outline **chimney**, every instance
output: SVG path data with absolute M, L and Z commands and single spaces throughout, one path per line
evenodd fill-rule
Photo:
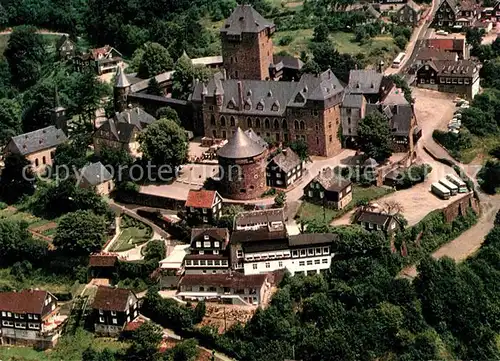
M 131 123 L 130 112 L 128 112 L 126 113 L 127 121 L 129 124 Z
M 243 101 L 243 94 L 242 83 L 243 82 L 239 81 L 237 83 L 238 91 L 239 110 L 243 110 L 244 106 Z
M 282 152 L 284 156 L 287 156 L 287 149 L 283 149 Z
M 227 78 L 227 73 L 225 68 L 222 69 L 223 80 L 226 80 Z

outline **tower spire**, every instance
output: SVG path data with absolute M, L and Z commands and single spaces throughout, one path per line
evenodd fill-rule
M 117 69 L 115 84 L 115 87 L 118 88 L 126 88 L 130 86 L 130 83 L 127 78 L 124 72 L 123 71 L 121 66 L 118 66 Z

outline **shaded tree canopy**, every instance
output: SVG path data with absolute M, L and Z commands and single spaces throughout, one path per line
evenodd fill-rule
M 166 48 L 161 45 L 157 43 L 148 42 L 144 46 L 144 51 L 142 55 L 141 59 L 139 63 L 137 75 L 142 78 L 149 78 L 172 69 L 173 63 L 172 59 Z
M 389 126 L 389 122 L 387 118 L 379 112 L 373 112 L 364 117 L 359 124 L 358 133 L 358 140 L 360 149 L 370 157 L 375 159 L 380 162 L 385 161 L 392 153 L 391 142 L 392 144 L 392 135 Z

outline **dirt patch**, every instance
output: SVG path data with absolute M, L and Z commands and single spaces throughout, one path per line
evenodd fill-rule
M 51 222 L 46 224 L 45 224 L 41 226 L 32 228 L 29 230 L 39 233 L 43 233 L 43 232 L 57 227 L 57 225 L 55 222 Z

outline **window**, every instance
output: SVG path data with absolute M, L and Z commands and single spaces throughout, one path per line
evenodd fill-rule
M 314 264 L 320 264 L 320 260 L 318 259 L 317 258 L 314 262 Z
M 299 261 L 299 266 L 305 266 L 305 262 L 303 261 Z
M 235 126 L 235 119 L 232 115 L 230 119 L 230 124 L 231 126 Z
M 32 319 L 32 315 L 30 314 L 28 314 L 28 319 L 32 320 L 30 319 Z
M 216 255 L 220 254 L 219 253 L 219 250 L 213 250 L 213 254 Z
M 276 178 L 281 178 L 281 173 L 279 172 L 276 173 Z
M 279 261 L 278 266 L 279 268 L 283 268 L 283 262 L 281 261 Z
M 249 116 L 247 119 L 247 126 L 248 128 L 252 128 L 252 120 Z
M 298 257 L 298 251 L 297 250 L 293 250 L 292 253 L 292 257 Z
M 307 261 L 307 265 L 312 265 L 312 260 L 308 260 L 310 261 Z
M 99 309 L 99 314 L 101 315 L 105 314 L 104 313 L 102 309 Z
M 42 158 L 42 162 L 45 166 L 46 162 L 46 158 L 44 155 Z
M 2 317 L 6 317 L 6 312 L 2 311 Z
M 111 311 L 111 315 L 114 316 L 116 316 L 117 312 L 116 314 L 116 311 Z
M 197 241 L 196 243 L 196 247 L 199 248 L 201 248 L 202 243 L 200 242 L 202 241 Z
M 284 129 L 287 129 L 287 124 L 286 120 L 283 120 L 282 124 L 282 128 Z
M 266 129 L 270 128 L 270 121 L 267 117 L 264 121 L 264 125 Z
M 300 250 L 300 256 L 306 256 L 306 250 Z
M 328 254 L 329 252 L 329 248 L 327 247 L 323 247 L 323 254 Z
M 213 260 L 207 260 L 207 264 L 208 266 L 212 266 L 213 264 Z
M 324 264 L 328 263 L 328 259 L 322 259 L 322 263 Z
M 308 249 L 307 251 L 309 256 L 315 255 L 314 254 L 314 249 Z
M 270 268 L 270 262 L 266 262 L 265 265 L 266 268 Z
M 112 321 L 113 324 L 117 324 L 118 323 L 116 318 L 113 318 Z
M 237 256 L 238 258 L 242 258 L 243 256 L 243 251 L 241 250 L 237 250 Z
M 31 329 L 39 329 L 40 327 L 40 325 L 35 323 L 28 323 L 28 328 Z
M 253 270 L 257 270 L 257 264 L 255 263 L 253 264 L 252 265 Z
M 26 328 L 26 324 L 25 323 L 15 322 L 15 326 L 16 328 L 20 328 L 24 329 Z
M 255 121 L 255 126 L 256 128 L 260 128 L 261 127 L 261 123 L 260 119 L 257 118 Z
M 305 130 L 305 123 L 306 122 L 302 121 L 300 123 L 300 130 Z
M 206 265 L 206 261 L 204 260 L 200 260 L 200 264 L 201 266 L 205 266 Z
M 315 250 L 315 254 L 318 255 L 322 254 L 321 253 L 321 248 L 316 248 Z
M 204 241 L 206 242 L 203 242 L 203 247 L 205 248 L 209 248 L 211 244 L 210 244 L 209 240 L 208 242 Z
M 2 321 L 2 325 L 4 326 L 11 327 L 13 326 L 13 322 L 9 321 L 4 321 L 6 320 Z
M 36 315 L 33 315 L 33 319 L 36 320 L 38 320 L 38 315 L 34 314 Z
M 16 312 L 14 315 L 15 320 L 16 319 L 20 318 L 19 317 L 19 316 Z
M 226 121 L 224 116 L 221 116 L 220 118 L 220 122 L 221 126 L 226 126 Z

